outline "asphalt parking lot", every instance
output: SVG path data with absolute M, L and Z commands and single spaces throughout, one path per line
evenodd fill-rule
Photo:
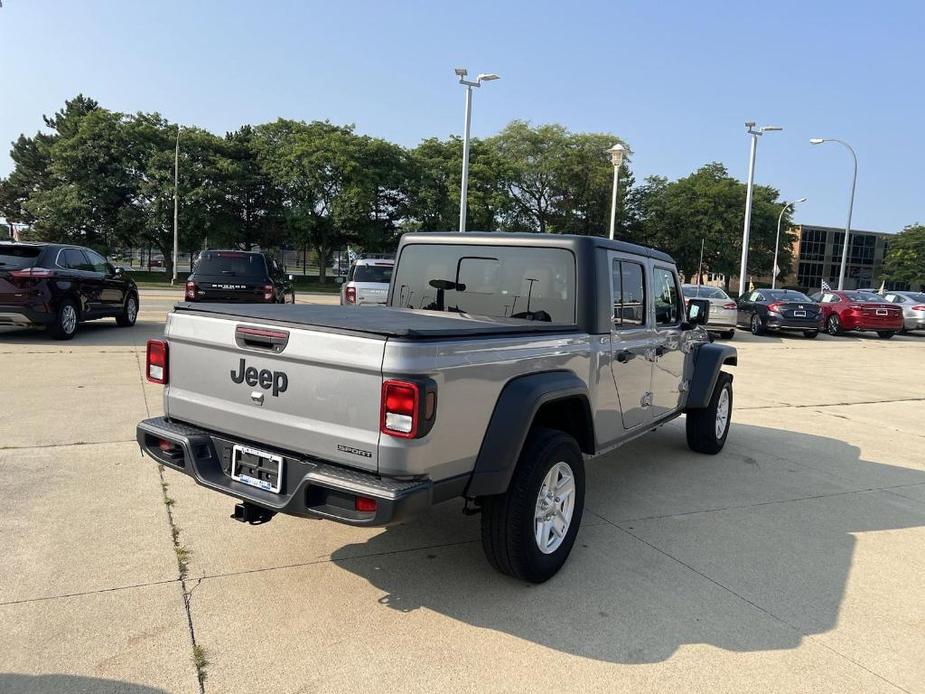
M 493 572 L 481 555 L 478 518 L 462 516 L 459 503 L 447 503 L 412 523 L 388 529 L 362 529 L 279 516 L 265 526 L 245 526 L 229 519 L 234 503 L 140 457 L 134 438 L 136 421 L 161 413 L 161 388 L 143 382 L 145 339 L 159 334 L 174 296 L 169 291 L 143 291 L 139 321 L 133 329 L 116 329 L 110 320 L 83 326 L 75 341 L 55 343 L 39 332 L 0 329 L 0 553 L 0 692 L 199 692 L 198 665 L 207 692 L 486 691 L 925 692 L 925 337 L 754 337 L 739 331 L 733 426 L 725 450 L 714 458 L 688 452 L 681 420 L 589 464 L 586 516 L 572 557 L 557 577 L 542 586 L 528 586 Z

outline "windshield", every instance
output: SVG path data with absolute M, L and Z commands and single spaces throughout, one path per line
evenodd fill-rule
M 238 252 L 207 252 L 202 253 L 196 264 L 194 272 L 204 276 L 219 276 L 265 278 L 267 274 L 266 267 L 263 257 L 258 254 Z
M 812 302 L 812 300 L 803 293 L 791 290 L 762 290 L 762 293 L 767 295 L 771 301 L 794 302 Z
M 26 246 L 5 246 L 0 246 L 0 268 L 11 269 L 17 269 L 31 267 L 40 254 L 42 249 L 40 247 Z
M 403 249 L 396 270 L 390 305 L 418 309 L 465 313 L 488 316 L 570 324 L 575 323 L 575 258 L 569 250 L 552 248 L 421 244 L 410 244 Z
M 729 299 L 729 296 L 721 289 L 717 287 L 704 286 L 684 285 L 682 288 L 682 292 L 685 297 L 692 297 L 712 299 Z
M 848 292 L 844 295 L 849 301 L 862 302 L 882 302 L 884 301 L 883 297 L 873 293 L 867 292 Z
M 358 282 L 388 284 L 392 278 L 393 266 L 389 265 L 356 265 L 353 277 L 353 281 Z

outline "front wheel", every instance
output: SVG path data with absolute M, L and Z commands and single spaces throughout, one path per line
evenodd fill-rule
M 895 334 L 895 332 L 893 331 L 877 331 L 877 333 L 880 337 L 884 339 L 888 339 L 892 338 Z
M 527 438 L 506 494 L 483 497 L 481 523 L 482 545 L 489 563 L 500 572 L 533 583 L 542 583 L 556 574 L 568 557 L 574 543 L 581 521 L 584 503 L 585 480 L 582 454 L 574 438 L 560 431 L 548 429 L 535 429 Z
M 724 446 L 730 428 L 733 399 L 732 384 L 732 378 L 730 374 L 720 371 L 711 400 L 706 408 L 688 411 L 686 417 L 686 434 L 689 447 L 694 451 L 709 454 L 715 454 L 720 452 Z
M 122 314 L 116 317 L 117 325 L 121 327 L 130 327 L 134 325 L 136 321 L 138 312 L 138 297 L 134 294 L 129 294 L 124 305 Z

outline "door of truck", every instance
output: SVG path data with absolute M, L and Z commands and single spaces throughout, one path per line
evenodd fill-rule
M 647 425 L 651 418 L 650 412 L 653 354 L 647 290 L 648 282 L 648 270 L 644 261 L 636 256 L 614 252 L 608 252 L 608 261 L 611 274 L 611 296 L 613 309 L 611 329 L 612 373 L 619 400 L 624 431 Z
M 653 404 L 651 411 L 652 418 L 657 419 L 677 410 L 680 405 L 681 392 L 680 388 L 683 378 L 685 358 L 685 353 L 682 349 L 682 330 L 681 325 L 685 315 L 684 304 L 676 272 L 673 267 L 655 262 L 652 266 L 654 337 L 652 344 L 655 355 L 652 382 Z

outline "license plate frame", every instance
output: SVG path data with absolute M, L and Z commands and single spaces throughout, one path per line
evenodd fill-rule
M 876 315 L 879 316 L 888 316 L 890 312 L 886 309 L 876 309 Z
M 277 454 L 243 445 L 235 444 L 232 448 L 231 471 L 232 479 L 248 486 L 277 494 L 281 493 L 285 462 L 284 458 Z M 238 470 L 242 457 L 246 455 L 256 457 L 262 461 L 266 460 L 276 463 L 276 484 L 242 473 Z
M 794 317 L 806 318 L 807 314 L 806 310 L 794 310 Z

